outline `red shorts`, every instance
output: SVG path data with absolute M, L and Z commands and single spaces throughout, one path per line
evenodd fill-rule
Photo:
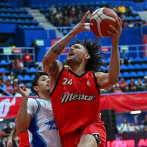
M 78 143 L 79 145 L 80 139 L 83 136 L 81 135 L 87 134 L 91 134 L 98 133 L 100 135 L 100 139 L 101 143 L 100 142 L 99 147 L 104 147 L 106 142 L 106 132 L 103 124 L 99 123 L 94 123 L 92 124 L 91 124 L 85 128 L 85 129 L 81 131 L 82 130 L 79 130 L 73 133 L 65 135 L 61 137 L 62 139 L 62 141 L 63 147 L 77 147 Z
M 28 131 L 27 131 L 23 133 L 22 132 L 20 138 L 19 147 L 30 147 L 31 146 L 29 142 L 29 138 Z

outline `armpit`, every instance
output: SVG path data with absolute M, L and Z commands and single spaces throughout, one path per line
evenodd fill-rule
M 56 60 L 50 65 L 49 70 L 49 72 L 55 72 L 57 69 L 57 61 Z

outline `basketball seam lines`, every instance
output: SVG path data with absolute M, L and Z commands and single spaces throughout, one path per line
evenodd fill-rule
M 105 22 L 105 21 L 102 20 L 101 16 L 100 18 L 102 21 L 103 23 L 104 21 L 104 23 L 107 27 L 109 30 L 110 32 L 111 30 L 110 29 Z M 105 13 L 104 12 L 104 14 L 105 14 Z M 108 15 L 107 14 L 107 16 L 108 16 Z M 106 19 L 105 18 L 105 20 L 106 20 Z
M 110 32 L 111 30 L 110 29 L 105 22 L 106 21 L 103 21 L 100 16 L 102 15 L 99 16 L 100 18 L 104 23 L 107 27 L 109 30 Z M 107 10 L 109 11 L 104 12 L 103 10 L 103 14 L 105 14 L 107 16 L 112 17 L 104 13 L 109 12 L 113 12 L 111 11 Z M 111 20 L 112 21 L 116 23 L 115 21 Z
M 101 15 L 100 16 L 97 14 L 103 23 L 104 22 L 105 25 L 107 26 L 108 29 L 109 29 L 109 31 L 111 31 L 108 26 L 106 25 L 106 23 L 102 20 L 102 18 L 100 17 Z M 101 31 L 102 35 L 104 34 Z M 103 15 L 103 14 L 102 15 Z
M 104 14 L 99 15 L 97 14 L 95 15 L 98 15 L 99 17 Z M 97 17 L 96 21 L 98 19 Z
M 113 18 L 113 17 L 108 15 L 104 13 L 105 15 Z M 111 20 L 112 21 L 116 23 L 115 21 Z
M 102 14 L 104 14 L 108 12 L 113 12 L 111 11 L 107 11 Z
M 95 20 L 97 24 L 97 20 L 99 18 L 101 19 L 101 17 L 100 16 L 104 14 L 102 14 L 100 16 L 96 13 L 97 16 L 99 17 Z M 101 32 L 101 35 L 99 36 L 104 37 L 102 31 L 100 31 Z M 97 28 L 97 31 L 99 32 L 99 29 Z M 101 27 L 101 23 L 100 23 L 100 27 Z M 101 36 L 102 35 L 102 36 Z
M 96 14 L 99 18 L 102 14 L 103 16 L 104 11 L 102 10 L 103 13 L 100 15 L 99 16 L 96 12 Z M 97 17 L 96 21 L 98 19 Z M 98 10 L 98 12 L 99 12 L 99 11 Z
M 100 32 L 98 30 L 98 27 L 95 28 L 97 28 L 97 32 Z M 97 23 L 95 19 L 96 25 Z M 98 34 L 99 34 L 100 33 L 98 33 Z
M 96 21 L 95 19 L 91 19 L 91 20 L 94 20 L 96 24 L 98 23 Z M 97 32 L 99 32 L 98 27 L 96 27 L 97 28 Z M 101 33 L 103 33 L 101 32 Z M 98 34 L 99 34 L 99 33 Z M 103 35 L 103 34 L 102 34 Z M 99 36 L 100 36 L 100 35 Z

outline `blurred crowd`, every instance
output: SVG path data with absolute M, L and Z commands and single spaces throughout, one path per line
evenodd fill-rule
M 33 67 L 35 66 L 35 64 L 32 60 L 32 58 L 28 51 L 26 50 L 24 55 L 23 57 L 23 61 L 19 61 L 21 60 L 17 57 L 14 59 L 12 59 L 9 65 L 4 68 L 9 71 L 10 71 L 10 74 L 3 72 L 0 73 L 0 87 L 1 87 L 6 91 L 11 94 L 15 96 L 21 96 L 18 92 L 19 85 L 23 83 L 24 84 L 25 84 L 27 91 L 31 94 L 29 95 L 34 95 L 34 93 L 32 93 L 31 86 L 31 81 L 21 81 L 21 79 L 16 75 L 20 75 L 25 76 L 23 75 L 28 75 L 27 70 L 27 69 L 31 68 L 27 65 L 31 63 L 31 67 Z M 141 79 L 141 78 L 136 79 L 132 78 L 128 80 L 128 77 L 127 79 L 123 78 L 120 78 L 117 84 L 114 85 L 114 86 L 107 89 L 101 89 L 101 93 L 115 93 L 132 92 L 143 91 L 147 91 L 147 76 L 143 76 L 145 77 Z M 121 55 L 121 59 L 124 59 L 119 62 L 122 64 L 130 64 L 129 54 L 127 52 L 123 51 Z M 8 94 L 6 93 L 1 90 L 0 91 L 0 96 L 3 96 Z M 42 67 L 40 67 L 36 66 L 35 68 L 39 70 L 43 70 Z
M 62 7 L 58 5 L 59 6 L 52 5 L 49 9 L 49 19 L 52 24 L 58 27 L 65 26 L 71 26 L 78 23 L 83 17 L 85 13 L 89 10 L 90 10 L 91 14 L 97 9 L 100 7 L 96 6 L 96 8 L 94 5 L 88 6 L 84 5 L 82 6 L 78 6 L 80 5 L 75 6 L 68 4 L 67 7 Z M 136 21 L 134 22 L 130 21 L 126 22 L 125 19 L 130 16 L 133 16 L 134 14 L 132 9 L 127 3 L 125 7 L 122 3 L 118 8 L 115 4 L 112 8 L 110 4 L 106 4 L 108 5 L 104 5 L 101 7 L 105 7 L 113 9 L 121 19 L 122 21 L 122 26 L 125 27 L 140 27 L 141 24 L 146 24 L 146 21 Z M 86 21 L 87 22 L 89 22 L 90 14 Z
M 12 71 L 11 70 L 10 76 L 9 74 L 7 78 L 6 75 L 4 72 L 1 73 L 0 78 L 0 87 L 2 88 L 7 92 L 17 97 L 18 96 L 22 96 L 18 93 L 19 85 L 23 83 L 21 81 L 17 76 L 17 74 Z M 31 94 L 32 92 L 30 87 L 29 87 L 27 82 L 25 83 L 24 83 L 28 92 Z M 6 93 L 2 90 L 0 90 L 0 96 L 4 96 L 9 94 Z
M 18 77 L 18 75 L 22 75 L 23 76 L 29 73 L 26 72 L 32 67 L 33 67 L 38 70 L 39 68 L 35 63 L 36 60 L 37 62 L 37 57 L 39 49 L 39 48 L 35 40 L 34 40 L 31 45 L 30 47 L 34 47 L 35 58 L 34 61 L 32 55 L 33 51 L 31 49 L 29 50 L 22 49 L 22 51 L 20 52 L 24 53 L 22 57 L 22 60 L 20 60 L 20 55 L 12 55 L 8 57 L 11 59 L 8 65 L 1 66 L 1 68 L 6 69 L 2 72 L 0 74 L 0 87 L 4 89 L 7 92 L 15 96 L 21 96 L 18 92 L 19 85 L 21 84 L 25 84 L 26 87 L 28 92 L 33 94 L 31 90 L 31 81 L 21 81 Z M 8 94 L 4 92 L 4 91 L 0 89 L 0 96 L 3 96 L 8 95 Z M 10 42 L 9 47 L 13 48 L 12 49 L 12 54 L 15 47 L 15 46 L 12 42 L 11 44 Z M 0 56 L 0 61 L 3 60 L 7 61 L 6 56 Z M 6 72 L 4 71 L 9 71 L 10 72 L 9 74 Z M 3 45 L 1 42 L 1 47 L 3 47 Z M 1 54 L 3 50 L 1 48 Z M 30 72 L 30 76 L 32 75 Z M 22 83 L 23 82 L 25 83 Z
M 10 74 L 3 72 L 0 73 L 0 87 L 4 89 L 7 92 L 15 96 L 21 96 L 18 92 L 19 85 L 21 84 L 25 84 L 27 91 L 31 94 L 29 95 L 34 95 L 36 94 L 32 93 L 31 86 L 31 81 L 21 81 L 21 79 L 17 76 L 19 75 L 23 75 L 21 76 L 28 75 L 27 70 L 28 70 L 32 67 L 36 67 L 34 68 L 38 70 L 43 70 L 42 67 L 40 67 L 36 66 L 28 50 L 23 51 L 25 52 L 22 59 L 24 59 L 21 61 L 19 57 L 20 56 L 14 56 L 16 57 L 11 56 L 11 61 L 8 66 L 2 67 L 4 68 L 8 71 L 10 71 Z M 147 76 L 143 76 L 145 77 L 141 79 L 141 78 L 136 79 L 132 78 L 128 81 L 128 78 L 120 78 L 117 84 L 114 85 L 114 86 L 107 89 L 101 89 L 101 93 L 115 93 L 132 92 L 143 91 L 147 91 Z M 127 51 L 125 50 L 124 49 L 120 55 L 121 60 L 119 64 L 123 64 L 127 65 L 131 63 L 130 57 Z M 0 89 L 0 96 L 3 96 L 8 95 L 7 93 L 3 92 L 4 91 Z M 31 76 L 35 73 L 30 73 L 29 77 L 30 76 Z M 12 47 L 14 46 L 12 43 Z
M 4 89 L 7 92 L 15 96 L 21 96 L 18 92 L 19 85 L 23 83 L 21 82 L 25 82 L 22 84 L 25 84 L 26 87 L 28 92 L 31 94 L 32 93 L 31 88 L 31 80 L 30 82 L 26 81 L 21 81 L 18 76 L 19 75 L 23 75 L 21 76 L 28 75 L 27 70 L 28 70 L 32 67 L 36 67 L 34 68 L 38 70 L 40 68 L 34 64 L 36 63 L 34 61 L 33 63 L 32 57 L 26 49 L 26 52 L 24 56 L 23 55 L 23 60 L 21 61 L 18 57 L 11 59 L 11 61 L 8 66 L 3 67 L 6 71 L 10 71 L 10 73 L 9 74 L 4 72 L 1 72 L 0 75 L 0 87 Z M 4 90 L 0 90 L 0 96 L 2 96 L 9 95 L 3 91 Z M 31 72 L 30 75 L 32 75 Z
M 132 92 L 143 91 L 147 91 L 147 76 L 143 76 L 145 77 L 143 79 L 139 78 L 137 79 L 131 78 L 129 82 L 124 78 L 120 78 L 120 79 L 117 84 L 114 85 L 114 86 L 107 89 L 101 89 L 101 93 L 115 93 Z M 6 73 L 2 72 L 1 74 L 0 72 L 0 87 L 1 87 L 6 91 L 11 94 L 15 96 L 21 96 L 18 92 L 18 87 L 21 83 L 22 85 L 22 81 L 17 77 L 18 73 L 20 74 L 27 74 L 26 69 L 23 68 L 25 67 L 21 67 L 21 69 L 17 69 L 11 68 L 9 70 L 12 72 L 7 76 L 6 77 Z M 31 84 L 30 86 L 28 82 L 23 83 L 26 84 L 25 85 L 27 90 L 30 94 L 32 93 L 31 88 Z M 1 96 L 8 95 L 1 90 L 0 91 L 0 96 Z M 41 68 L 41 67 L 39 68 L 40 70 Z M 18 70 L 20 71 L 18 72 L 17 70 Z M 37 68 L 39 67 L 35 67 Z
M 145 76 L 143 80 L 145 82 L 142 82 L 141 78 L 138 78 L 135 82 L 134 78 L 131 78 L 131 82 L 130 83 L 126 82 L 127 81 L 123 78 L 121 78 L 119 82 L 112 87 L 111 87 L 107 89 L 101 89 L 101 92 L 104 93 L 117 93 L 130 92 L 145 91 L 147 91 L 147 76 Z
M 147 76 L 143 76 L 145 77 L 141 79 L 140 77 L 136 79 L 133 78 L 129 79 L 129 82 L 127 77 L 126 79 L 124 78 L 120 78 L 117 84 L 113 85 L 114 86 L 107 89 L 101 89 L 101 93 L 116 93 L 131 92 L 143 91 L 147 91 Z M 120 62 L 121 66 L 122 64 L 127 65 L 131 63 L 130 57 L 127 51 L 126 53 L 126 50 L 123 50 L 121 54 L 120 55 L 121 60 Z
M 0 136 L 0 147 L 11 147 L 9 146 L 8 146 L 7 142 L 12 139 L 12 141 L 13 147 L 19 147 L 20 135 L 19 134 L 15 135 L 11 135 L 12 129 L 14 126 L 12 127 L 11 128 L 10 123 L 7 123 L 7 126 L 1 131 L 0 132 L 1 133 Z
M 130 127 L 131 125 L 135 126 L 136 125 L 137 126 L 137 122 L 129 123 L 128 122 L 126 118 L 125 117 L 122 123 L 121 122 L 120 130 L 120 134 L 129 133 L 131 131 Z M 135 129 L 134 127 L 134 129 L 136 133 L 141 131 L 142 132 L 147 132 L 147 116 L 146 114 L 144 120 L 141 121 L 142 126 L 141 124 L 138 128 L 136 127 Z

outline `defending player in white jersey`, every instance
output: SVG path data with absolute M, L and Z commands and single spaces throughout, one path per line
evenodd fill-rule
M 62 147 L 61 139 L 60 138 L 58 129 L 55 122 L 54 115 L 52 110 L 50 94 L 49 77 L 45 72 L 37 72 L 34 79 L 32 82 L 32 87 L 39 97 L 40 98 L 35 99 L 31 98 L 28 99 L 29 95 L 24 85 L 19 85 L 19 91 L 22 96 L 22 100 L 17 119 L 15 124 L 16 124 L 17 133 L 22 133 L 28 130 L 32 133 L 32 137 L 31 146 L 34 147 Z

